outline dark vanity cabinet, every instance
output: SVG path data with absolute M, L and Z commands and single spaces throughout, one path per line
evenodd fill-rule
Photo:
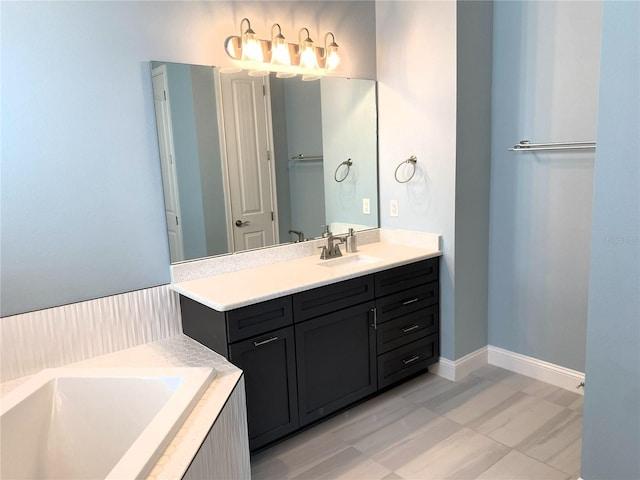
M 313 289 L 226 312 L 218 312 L 184 296 L 180 297 L 184 333 L 226 357 L 245 372 L 250 449 L 254 451 L 267 444 L 422 371 L 439 359 L 439 258 L 433 258 Z
M 224 356 L 244 371 L 250 448 L 254 450 L 298 429 L 298 399 L 294 333 L 291 302 L 291 297 L 284 297 L 226 312 L 218 312 L 181 295 L 180 299 L 184 333 Z

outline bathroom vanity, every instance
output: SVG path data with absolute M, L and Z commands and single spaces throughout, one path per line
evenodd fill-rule
M 333 264 L 322 262 L 315 256 L 173 285 L 179 291 L 184 333 L 227 358 L 245 372 L 250 447 L 253 451 L 425 370 L 439 358 L 439 251 L 380 243 L 363 246 L 359 253 Z

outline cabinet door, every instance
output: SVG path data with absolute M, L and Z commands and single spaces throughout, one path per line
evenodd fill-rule
M 299 415 L 301 427 L 375 392 L 377 388 L 376 336 L 373 324 L 373 302 L 367 302 L 362 304 L 323 316 L 295 325 L 297 365 L 298 369 Z
M 293 327 L 289 327 L 255 337 L 229 346 L 230 361 L 244 370 L 246 391 L 250 450 L 254 450 L 297 429 L 298 425 L 298 413 L 294 340 Z

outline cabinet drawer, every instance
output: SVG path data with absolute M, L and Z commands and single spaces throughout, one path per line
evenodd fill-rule
M 291 297 L 287 296 L 240 308 L 227 312 L 228 341 L 231 343 L 293 324 Z
M 377 329 L 377 349 L 378 355 L 382 354 L 439 331 L 439 305 L 436 304 L 429 307 L 418 310 L 379 325 Z
M 379 298 L 376 302 L 377 312 L 377 320 L 378 324 L 387 322 L 425 308 L 432 305 L 439 303 L 439 282 L 433 282 L 426 285 L 423 285 L 400 292 L 383 298 Z
M 405 290 L 419 285 L 437 281 L 439 273 L 439 258 L 435 257 L 430 259 L 395 268 L 375 274 L 375 292 L 378 297 L 387 295 Z
M 434 334 L 384 354 L 378 357 L 378 389 L 392 384 L 424 369 L 429 365 L 438 361 L 439 351 L 439 334 Z
M 373 275 L 368 275 L 303 292 L 293 295 L 293 304 L 294 318 L 296 323 L 315 317 L 339 310 L 373 299 L 374 295 L 373 284 Z

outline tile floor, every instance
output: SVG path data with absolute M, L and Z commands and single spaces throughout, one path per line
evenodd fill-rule
M 583 399 L 581 395 L 488 364 L 456 383 L 428 373 L 418 377 L 252 457 L 252 480 L 326 479 L 405 480 L 473 479 L 500 480 L 534 479 L 539 480 L 573 480 L 579 478 Z

